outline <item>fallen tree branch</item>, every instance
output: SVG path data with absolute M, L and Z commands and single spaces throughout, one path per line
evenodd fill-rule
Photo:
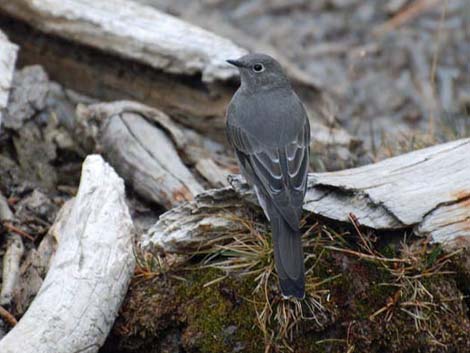
M 15 17 L 27 22 L 44 31 L 106 51 L 110 51 L 123 57 L 147 64 L 152 67 L 169 73 L 189 75 L 201 74 L 204 82 L 230 79 L 237 76 L 237 70 L 226 64 L 225 59 L 241 57 L 245 51 L 228 40 L 147 6 L 124 0 L 99 1 L 91 0 L 74 1 L 70 0 L 47 0 L 41 1 L 19 0 L 0 3 L 0 8 Z
M 186 200 L 190 200 L 204 189 L 189 170 L 178 154 L 192 148 L 191 142 L 181 128 L 162 112 L 134 102 L 121 101 L 104 104 L 98 104 L 79 108 L 77 112 L 79 124 L 82 131 L 80 136 L 85 136 L 84 140 L 93 140 L 97 146 L 93 147 L 103 152 L 107 159 L 134 189 L 144 198 L 169 208 Z
M 57 251 L 52 260 L 51 265 L 40 291 L 28 310 L 16 326 L 0 342 L 0 352 L 5 353 L 45 353 L 56 352 L 61 353 L 96 352 L 104 342 L 118 312 L 134 269 L 133 242 L 133 225 L 125 202 L 124 183 L 111 168 L 98 156 L 89 156 L 84 162 L 79 190 L 75 200 L 67 202 L 51 230 L 58 243 Z
M 310 174 L 309 184 L 304 206 L 304 210 L 339 222 L 349 222 L 350 213 L 354 214 L 358 224 L 382 231 L 411 228 L 418 235 L 430 235 L 435 242 L 450 243 L 455 240 L 466 239 L 467 247 L 470 236 L 470 220 L 469 213 L 470 191 L 470 180 L 468 172 L 470 167 L 470 139 L 463 139 L 420 150 L 362 167 L 335 172 Z M 250 204 L 256 203 L 252 193 L 248 191 L 243 181 L 236 177 L 231 180 L 232 187 L 208 191 L 198 196 L 194 202 L 184 204 L 162 215 L 159 220 L 143 237 L 142 245 L 145 249 L 173 252 L 187 252 L 189 248 L 198 248 L 209 242 L 213 233 L 205 230 L 216 229 L 219 233 L 236 227 L 231 223 L 223 220 L 230 219 L 228 215 L 222 215 L 232 208 L 243 208 Z M 236 196 L 233 189 L 237 190 Z
M 468 172 L 470 167 L 470 139 L 462 139 L 416 151 L 362 167 L 337 172 L 313 174 L 303 209 L 334 220 L 348 222 L 349 213 L 353 213 L 361 225 L 381 230 L 414 227 L 415 233 L 422 235 L 429 234 L 437 241 L 451 240 L 457 233 L 463 236 L 470 235 L 467 203 L 470 196 L 470 180 Z M 437 223 L 442 217 L 442 213 L 446 213 L 448 223 L 443 222 Z
M 0 317 L 6 321 L 10 326 L 15 326 L 17 323 L 17 321 L 15 317 L 9 312 L 1 306 L 0 307 Z

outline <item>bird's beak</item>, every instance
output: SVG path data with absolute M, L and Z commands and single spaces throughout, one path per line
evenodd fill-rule
M 240 68 L 241 67 L 243 67 L 243 63 L 241 61 L 237 60 L 225 60 L 230 64 Z

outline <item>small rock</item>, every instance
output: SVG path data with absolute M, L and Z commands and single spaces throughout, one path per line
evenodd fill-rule
M 25 121 L 33 117 L 35 113 L 45 108 L 49 82 L 47 75 L 41 66 L 36 65 L 26 67 L 21 70 L 15 72 L 13 79 L 13 83 L 8 103 L 4 117 L 4 126 L 16 130 L 21 128 Z

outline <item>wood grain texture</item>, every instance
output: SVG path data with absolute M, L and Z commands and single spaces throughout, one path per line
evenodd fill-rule
M 3 32 L 0 29 L 0 130 L 2 125 L 2 117 L 3 111 L 6 107 L 8 102 L 13 76 L 16 60 L 18 48 L 15 44 L 11 43 Z
M 0 352 L 5 353 L 95 353 L 104 342 L 117 315 L 134 269 L 133 240 L 133 224 L 125 201 L 124 182 L 100 156 L 94 155 L 86 158 L 83 166 L 80 186 L 76 198 L 66 203 L 50 231 L 58 242 L 58 247 L 41 289 L 28 310 L 16 326 L 0 342 Z
M 188 142 L 186 137 L 174 122 L 166 115 L 159 111 L 134 102 L 114 102 L 107 104 L 99 104 L 81 108 L 78 112 L 80 121 L 84 124 L 90 124 L 92 120 L 96 120 L 98 133 L 94 138 L 98 145 L 97 149 L 102 151 L 106 158 L 117 171 L 133 188 L 139 195 L 166 208 L 170 208 L 184 201 L 191 200 L 199 193 L 204 190 L 180 158 L 177 149 L 184 149 Z M 88 126 L 83 129 L 86 133 L 95 130 Z
M 354 214 L 360 224 L 380 231 L 403 229 L 412 229 L 417 235 L 424 236 L 430 235 L 433 241 L 449 244 L 458 240 L 460 245 L 470 246 L 470 139 L 463 139 L 416 151 L 363 167 L 328 173 L 315 173 L 309 175 L 309 184 L 304 206 L 304 210 L 339 222 L 349 222 L 349 214 Z M 195 245 L 199 246 L 212 237 L 209 231 L 206 236 L 201 229 L 201 220 L 192 216 L 198 209 L 198 203 L 185 204 L 162 215 L 159 221 L 143 236 L 143 243 L 146 248 L 174 252 Z M 245 207 L 256 202 L 252 192 L 247 191 L 247 186 L 239 176 L 231 177 L 231 187 L 215 190 L 210 190 L 197 197 L 201 199 L 212 199 L 210 208 L 201 204 L 207 217 L 204 221 L 205 229 L 211 229 L 211 219 L 215 220 L 214 226 L 221 232 L 223 225 L 212 214 L 217 214 L 218 210 L 233 207 Z M 238 198 L 233 195 L 233 188 L 237 191 Z M 184 210 L 191 208 L 191 213 Z M 234 227 L 231 223 L 226 227 Z
M 124 0 L 16 0 L 0 2 L 0 8 L 12 16 L 27 22 L 43 31 L 125 57 L 145 64 L 168 73 L 191 75 L 201 74 L 203 82 L 210 82 L 229 79 L 237 76 L 237 70 L 224 62 L 228 58 L 238 58 L 246 52 L 229 40 L 165 14 L 156 9 Z
M 168 211 L 160 217 L 158 222 L 153 226 L 142 236 L 141 245 L 144 249 L 152 251 L 160 251 L 187 254 L 191 253 L 195 250 L 202 250 L 209 245 L 212 238 L 238 231 L 242 231 L 244 227 L 234 216 L 240 216 L 246 209 L 246 204 L 239 194 L 230 187 L 210 190 L 197 196 L 194 201 L 185 203 Z
M 429 231 L 434 232 L 429 225 L 435 217 L 442 217 L 442 212 L 449 212 L 446 217 L 452 222 L 469 223 L 463 218 L 465 211 L 459 211 L 465 204 L 461 202 L 466 199 L 470 193 L 470 139 L 463 139 L 419 150 L 359 168 L 330 173 L 312 174 L 311 181 L 304 208 L 308 211 L 336 220 L 347 222 L 349 213 L 353 213 L 361 224 L 376 229 L 395 229 L 419 225 L 424 221 L 423 225 L 417 227 L 416 232 L 423 234 Z M 442 222 L 441 227 L 447 227 Z

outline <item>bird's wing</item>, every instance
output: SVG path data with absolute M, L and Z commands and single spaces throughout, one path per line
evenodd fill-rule
M 268 146 L 262 143 L 242 128 L 227 124 L 227 134 L 229 141 L 235 148 L 243 173 L 249 182 L 255 184 L 265 197 L 270 200 L 280 214 L 293 229 L 298 229 L 298 225 L 301 214 L 303 199 L 306 191 L 308 170 L 310 130 L 307 117 L 304 123 L 290 141 L 279 146 Z

